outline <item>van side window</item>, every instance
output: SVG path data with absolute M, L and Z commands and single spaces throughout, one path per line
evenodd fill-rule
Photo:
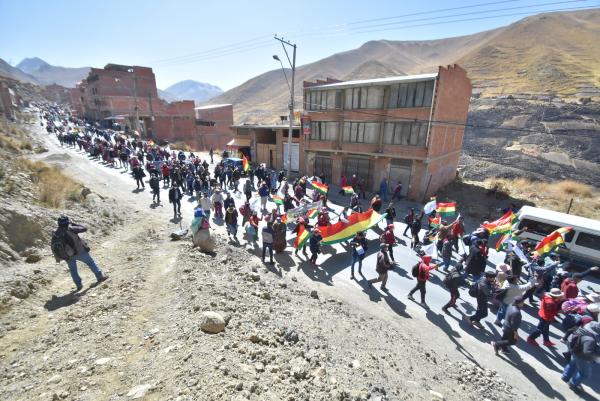
M 591 249 L 596 251 L 600 251 L 600 236 L 595 235 L 587 233 L 580 232 L 576 241 L 576 245 Z
M 542 236 L 546 236 L 561 227 L 551 224 L 542 222 L 529 219 L 524 219 L 520 221 L 518 227 L 519 229 L 527 227 L 529 232 Z M 574 231 L 570 231 L 565 237 L 565 242 L 570 243 L 574 236 Z

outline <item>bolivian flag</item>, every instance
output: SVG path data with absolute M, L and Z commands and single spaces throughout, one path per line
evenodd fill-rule
M 437 202 L 436 207 L 436 211 L 438 215 L 445 216 L 451 216 L 455 214 L 456 212 L 456 203 L 454 202 L 443 203 L 441 202 Z
M 284 201 L 282 197 L 275 195 L 273 195 L 272 198 L 273 202 L 278 205 L 283 205 Z
M 300 225 L 294 244 L 294 248 L 299 249 L 303 248 L 310 237 L 311 236 L 311 232 L 310 232 L 304 228 L 304 225 Z
M 344 193 L 350 195 L 355 193 L 353 187 L 351 186 L 343 186 L 342 189 Z
M 503 249 L 506 243 L 511 237 L 512 236 L 510 232 L 509 232 L 502 235 L 497 242 L 495 248 L 498 252 Z
M 377 213 L 372 209 L 370 209 L 362 213 L 352 213 L 348 218 L 348 222 L 339 221 L 332 225 L 319 227 L 322 237 L 323 237 L 322 244 L 329 245 L 339 243 L 353 238 L 356 233 L 360 231 L 365 231 L 379 223 L 385 216 L 385 214 L 381 215 Z
M 438 217 L 429 218 L 429 223 L 431 227 L 439 227 L 439 226 L 441 223 L 441 218 L 440 216 L 436 216 Z
M 497 220 L 483 225 L 483 226 L 491 235 L 496 234 L 508 233 L 512 228 L 512 226 L 517 218 L 517 217 L 510 209 L 507 213 Z
M 281 215 L 281 221 L 285 224 L 289 223 L 288 222 L 288 217 L 287 213 L 283 213 L 285 214 Z
M 548 235 L 541 241 L 538 244 L 535 249 L 534 255 L 538 256 L 542 256 L 545 254 L 550 252 L 557 247 L 565 242 L 564 238 L 566 234 L 572 231 L 574 229 L 571 227 L 563 227 L 554 231 Z
M 318 191 L 319 193 L 323 194 L 327 194 L 328 190 L 328 185 L 324 184 L 325 183 L 320 183 L 317 181 L 312 181 L 311 183 L 314 189 Z
M 242 160 L 243 170 L 244 172 L 248 172 L 249 168 L 249 163 L 246 157 L 247 156 L 243 156 Z
M 309 219 L 312 218 L 316 217 L 318 215 L 318 211 L 317 208 L 312 208 L 307 212 L 307 216 Z

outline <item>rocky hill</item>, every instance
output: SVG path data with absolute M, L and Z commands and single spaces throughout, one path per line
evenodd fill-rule
M 38 81 L 32 76 L 24 72 L 19 69 L 12 66 L 8 63 L 2 59 L 0 59 L 0 76 L 16 80 L 27 83 L 38 84 Z
M 370 41 L 356 49 L 336 54 L 313 63 L 301 66 L 297 70 L 297 82 L 326 78 L 351 79 L 431 72 L 436 70 L 438 66 L 457 62 L 466 68 L 475 86 L 475 91 L 481 91 L 485 95 L 496 95 L 510 93 L 555 93 L 564 97 L 578 97 L 587 93 L 600 97 L 600 48 L 597 44 L 597 39 L 600 35 L 600 10 L 541 14 L 523 19 L 508 26 L 467 36 L 425 41 Z M 213 99 L 211 103 L 232 103 L 236 105 L 236 122 L 256 121 L 268 122 L 286 111 L 287 99 L 287 85 L 281 70 L 277 69 L 257 76 Z M 302 92 L 301 85 L 297 85 L 296 98 L 300 102 Z
M 170 97 L 174 100 L 193 100 L 197 103 L 205 102 L 223 93 L 222 89 L 216 86 L 206 83 L 190 80 L 184 80 L 170 86 L 161 92 L 161 97 L 165 99 Z
M 25 73 L 34 77 L 38 84 L 44 85 L 57 84 L 66 87 L 75 87 L 76 84 L 88 75 L 90 67 L 70 68 L 51 65 L 39 58 L 34 57 L 32 58 L 26 58 L 19 63 L 16 67 Z

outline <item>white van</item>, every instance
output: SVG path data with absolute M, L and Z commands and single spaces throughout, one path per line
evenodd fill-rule
M 565 258 L 571 261 L 577 265 L 586 266 L 600 266 L 600 221 L 545 209 L 528 206 L 523 206 L 520 210 L 517 215 L 519 219 L 518 227 L 519 229 L 527 227 L 528 231 L 521 234 L 520 237 L 524 239 L 530 239 L 538 242 L 553 231 L 561 227 L 573 227 L 573 231 L 567 234 L 565 238 L 565 247 L 559 247 L 559 253 Z

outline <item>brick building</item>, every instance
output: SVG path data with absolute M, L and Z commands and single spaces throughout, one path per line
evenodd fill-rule
M 263 163 L 269 168 L 278 170 L 283 169 L 287 169 L 288 155 L 288 147 L 289 125 L 242 124 L 231 126 L 235 131 L 234 139 L 229 144 L 228 149 L 236 150 L 248 156 L 250 160 L 256 163 Z M 291 172 L 301 172 L 305 171 L 304 147 L 305 145 L 304 139 L 300 135 L 300 126 L 296 124 L 293 128 L 292 139 L 292 149 Z
M 196 132 L 194 104 L 193 100 L 187 100 L 168 103 L 158 97 L 155 76 L 151 68 L 146 67 L 109 64 L 102 69 L 92 68 L 87 78 L 78 87 L 84 116 L 89 119 L 102 122 L 104 126 L 109 127 L 113 121 L 120 122 L 129 128 L 139 130 L 141 134 L 149 138 L 162 139 L 170 141 L 182 141 L 194 143 Z
M 208 105 L 195 108 L 196 128 L 196 135 L 195 148 L 208 151 L 210 149 L 219 150 L 223 150 L 226 146 L 233 138 L 233 131 L 231 127 L 233 123 L 233 106 L 230 104 L 221 104 L 219 105 Z
M 333 81 L 304 82 L 304 107 L 303 130 L 305 134 L 304 155 L 305 174 L 324 174 L 331 183 L 339 184 L 342 173 L 351 178 L 353 174 L 365 179 L 369 190 L 377 191 L 383 178 L 388 179 L 390 190 L 400 181 L 403 186 L 403 194 L 412 199 L 421 200 L 431 195 L 454 179 L 461 151 L 464 131 L 471 93 L 471 84 L 465 70 L 455 64 L 447 67 L 439 67 L 437 73 L 343 82 Z

